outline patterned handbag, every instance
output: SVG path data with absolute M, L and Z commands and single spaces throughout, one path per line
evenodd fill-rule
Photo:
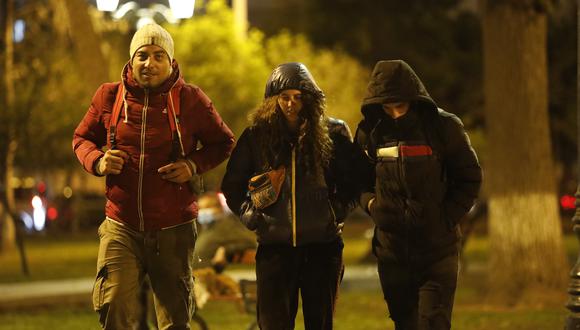
M 252 202 L 257 209 L 263 209 L 275 203 L 278 199 L 285 176 L 285 167 L 281 166 L 279 169 L 273 170 L 254 176 L 249 180 L 248 187 Z

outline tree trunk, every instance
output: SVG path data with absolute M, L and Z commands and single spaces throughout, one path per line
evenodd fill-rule
M 109 61 L 104 55 L 101 46 L 101 38 L 96 32 L 92 24 L 91 18 L 89 14 L 89 5 L 87 1 L 83 0 L 69 0 L 65 1 L 53 0 L 51 4 L 55 9 L 56 15 L 61 22 L 55 21 L 55 26 L 61 25 L 71 37 L 74 43 L 74 53 L 80 68 L 85 68 L 84 74 L 85 78 L 84 83 L 95 90 L 102 84 L 109 80 Z
M 568 269 L 563 248 L 561 226 L 557 202 L 554 168 L 551 151 L 548 112 L 546 29 L 546 14 L 522 1 L 483 1 L 484 83 L 488 154 L 486 161 L 486 187 L 489 197 L 490 273 L 491 299 L 508 304 L 537 304 L 540 300 L 533 298 L 551 291 L 565 293 L 565 289 Z
M 13 174 L 13 165 L 17 144 L 14 127 L 10 124 L 14 110 L 15 101 L 15 97 L 13 73 L 13 43 L 12 39 L 13 31 L 13 17 L 14 5 L 12 0 L 2 0 L 1 4 L 2 22 L 3 41 L 4 55 L 2 72 L 4 77 L 3 86 L 4 91 L 2 99 L 2 107 L 0 117 L 2 124 L 0 133 L 3 138 L 3 144 L 0 148 L 0 186 L 5 187 L 0 200 L 2 204 L 0 215 L 0 252 L 16 247 L 16 233 L 13 216 L 15 207 L 14 196 L 11 181 Z

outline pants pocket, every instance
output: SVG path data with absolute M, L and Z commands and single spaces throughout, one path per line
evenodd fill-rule
M 94 311 L 100 311 L 104 303 L 105 293 L 105 288 L 107 277 L 107 269 L 106 265 L 99 269 L 93 288 L 92 296 Z
M 194 287 L 194 280 L 193 275 L 191 276 L 187 276 L 183 278 L 182 279 L 182 286 L 183 284 L 184 293 L 186 294 L 188 315 L 190 316 L 193 315 L 196 309 L 197 308 L 193 289 Z

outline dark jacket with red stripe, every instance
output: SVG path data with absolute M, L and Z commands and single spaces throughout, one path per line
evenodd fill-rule
M 428 262 L 456 252 L 459 235 L 458 222 L 469 211 L 478 195 L 482 179 L 482 172 L 476 156 L 459 118 L 438 108 L 412 69 L 402 61 L 381 61 L 375 68 L 361 109 L 364 118 L 359 124 L 355 139 L 360 146 L 366 150 L 373 170 L 366 176 L 366 190 L 361 197 L 361 206 L 366 209 L 369 201 L 375 198 L 369 211 L 376 225 L 375 236 L 373 242 L 374 253 L 382 260 L 394 259 L 406 262 Z M 382 103 L 405 101 L 411 102 L 410 111 L 395 120 L 383 111 Z
M 193 220 L 197 215 L 197 206 L 196 199 L 188 183 L 179 184 L 162 179 L 157 169 L 170 163 L 174 147 L 172 140 L 167 108 L 167 98 L 172 85 L 180 86 L 180 129 L 186 157 L 196 163 L 197 173 L 203 173 L 215 167 L 229 156 L 234 144 L 234 138 L 232 133 L 222 120 L 209 99 L 198 87 L 187 84 L 180 75 L 177 63 L 174 61 L 172 75 L 160 86 L 151 90 L 142 89 L 132 77 L 131 68 L 128 63 L 123 70 L 123 80 L 127 93 L 127 118 L 122 110 L 116 129 L 116 147 L 128 153 L 129 159 L 119 175 L 108 175 L 106 179 L 106 216 L 129 225 L 133 230 L 157 230 Z M 103 154 L 102 148 L 107 144 L 108 133 L 113 105 L 120 82 L 103 84 L 94 95 L 90 108 L 74 132 L 73 149 L 86 171 L 96 175 L 94 168 L 97 161 Z M 198 141 L 203 146 L 197 149 Z

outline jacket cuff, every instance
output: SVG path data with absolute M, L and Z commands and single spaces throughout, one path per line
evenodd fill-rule
M 100 177 L 104 176 L 99 170 L 99 163 L 102 158 L 103 158 L 103 155 L 102 155 L 96 159 L 93 164 L 93 168 L 92 168 L 95 175 Z
M 189 158 L 186 158 L 187 164 L 188 164 L 193 175 L 197 174 L 197 167 L 194 161 Z
M 90 152 L 85 158 L 83 162 L 83 166 L 87 172 L 96 176 L 102 177 L 103 175 L 98 174 L 96 170 L 96 166 L 97 166 L 99 160 L 104 156 L 103 152 L 99 150 L 95 150 L 95 151 Z

